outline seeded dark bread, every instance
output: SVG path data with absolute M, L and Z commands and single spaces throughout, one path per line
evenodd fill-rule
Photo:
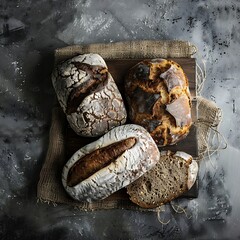
M 156 144 L 148 132 L 143 127 L 133 124 L 129 124 L 114 128 L 96 141 L 89 144 L 78 150 L 70 159 L 63 168 L 62 181 L 64 188 L 70 196 L 76 200 L 90 202 L 103 199 L 122 188 L 127 186 L 153 167 L 159 161 L 160 154 Z
M 161 152 L 161 156 L 158 162 L 155 167 L 150 170 L 141 177 L 127 187 L 127 192 L 130 196 L 130 200 L 140 206 L 144 208 L 154 208 L 162 205 L 180 196 L 191 188 L 195 182 L 197 177 L 198 169 L 198 165 L 196 161 L 188 154 L 183 152 L 178 152 L 174 153 L 169 151 L 165 152 Z
M 132 123 L 141 125 L 148 130 L 158 146 L 163 146 L 175 144 L 186 136 L 189 132 L 192 123 L 191 114 L 191 101 L 188 80 L 182 68 L 174 61 L 162 59 L 154 59 L 150 61 L 146 60 L 139 63 L 129 70 L 129 72 L 125 80 L 125 91 L 129 109 L 129 117 Z
M 113 128 L 120 125 L 124 124 L 127 116 L 125 107 L 120 93 L 117 86 L 108 70 L 106 63 L 101 56 L 97 54 L 90 53 L 77 56 L 61 63 L 54 69 L 52 76 L 52 82 L 57 95 L 57 97 L 71 127 L 78 135 L 89 137 L 94 137 L 102 135 Z

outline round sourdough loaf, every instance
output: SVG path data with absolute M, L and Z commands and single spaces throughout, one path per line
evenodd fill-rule
M 96 141 L 85 146 L 76 152 L 70 159 L 63 168 L 62 181 L 64 187 L 68 194 L 73 198 L 80 201 L 86 201 L 90 202 L 94 200 L 98 200 L 103 199 L 122 188 L 128 185 L 140 177 L 157 163 L 160 157 L 160 153 L 155 143 L 150 135 L 143 127 L 129 123 L 128 125 L 120 126 L 113 129 Z
M 60 104 L 67 117 L 67 119 L 72 129 L 78 134 L 82 136 L 94 137 L 102 135 L 114 127 L 124 124 L 127 116 L 124 104 L 120 93 L 111 75 L 108 71 L 106 63 L 101 56 L 97 54 L 90 53 L 77 56 L 58 65 L 53 72 L 52 77 L 52 82 L 54 87 Z
M 139 63 L 130 69 L 125 81 L 125 91 L 129 109 L 129 117 L 132 123 L 139 124 L 148 130 L 158 146 L 172 145 L 184 138 L 188 133 L 192 123 L 191 114 L 191 101 L 188 80 L 181 67 L 174 61 L 162 59 L 154 59 L 149 61 L 145 60 Z

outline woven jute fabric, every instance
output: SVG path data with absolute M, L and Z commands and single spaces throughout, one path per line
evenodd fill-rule
M 102 44 L 78 45 L 70 46 L 63 48 L 55 50 L 55 61 L 58 62 L 74 56 L 79 54 L 90 53 L 97 53 L 101 55 L 105 59 L 127 59 L 154 58 L 160 56 L 164 58 L 172 57 L 170 58 L 186 57 L 190 57 L 197 52 L 197 48 L 194 45 L 187 41 L 171 40 L 166 41 L 162 40 L 158 41 L 146 40 L 140 41 L 131 41 Z
M 88 210 L 108 209 L 119 208 L 144 210 L 133 204 L 127 199 L 121 197 L 121 194 L 117 195 L 113 198 L 110 197 L 104 200 L 91 203 L 82 202 L 80 203 L 71 199 L 66 193 L 61 182 L 61 174 L 63 166 L 66 162 L 65 155 L 65 145 L 64 140 L 66 125 L 65 117 L 59 106 L 52 109 L 52 122 L 49 135 L 49 144 L 47 154 L 40 174 L 40 178 L 38 183 L 37 196 L 42 202 L 63 203 L 72 205 L 81 210 L 90 211 Z M 150 58 L 163 57 L 173 58 L 180 57 L 191 57 L 196 51 L 196 47 L 189 42 L 181 41 L 127 41 L 129 42 L 124 42 L 105 44 L 93 44 L 85 46 L 78 45 L 63 48 L 55 50 L 55 61 L 56 63 L 79 54 L 92 52 L 99 53 L 103 58 L 108 59 Z M 198 127 L 198 143 L 200 156 L 203 156 L 206 149 L 207 139 L 208 139 L 211 126 L 217 126 L 219 122 L 219 108 L 213 103 L 201 97 L 197 97 L 198 105 L 198 118 L 202 120 L 196 123 Z M 209 124 L 201 124 L 201 121 L 205 123 Z M 146 211 L 155 211 L 154 209 Z
M 208 143 L 211 131 L 211 130 L 216 131 L 219 124 L 222 118 L 222 113 L 221 109 L 217 107 L 215 103 L 200 96 L 197 97 L 198 111 L 198 119 L 196 123 L 195 123 L 197 127 L 198 141 L 198 149 L 199 155 L 198 159 L 200 160 L 204 157 L 206 152 L 210 146 L 210 144 Z

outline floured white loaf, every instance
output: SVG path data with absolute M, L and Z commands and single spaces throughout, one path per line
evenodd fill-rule
M 77 56 L 61 63 L 54 69 L 52 76 L 52 82 L 59 102 L 63 110 L 72 129 L 78 134 L 82 136 L 93 137 L 102 135 L 114 127 L 124 124 L 127 116 L 126 110 L 120 93 L 111 75 L 108 71 L 106 63 L 101 56 L 97 54 L 90 53 Z
M 76 152 L 64 166 L 62 177 L 62 182 L 65 189 L 71 197 L 77 200 L 90 202 L 94 200 L 98 200 L 103 199 L 122 188 L 128 185 L 140 177 L 154 166 L 159 161 L 160 153 L 155 143 L 150 135 L 143 127 L 129 123 L 128 125 L 120 126 L 113 129 L 96 141 L 85 146 Z

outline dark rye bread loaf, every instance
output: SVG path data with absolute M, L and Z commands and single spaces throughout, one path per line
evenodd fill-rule
M 162 205 L 180 196 L 191 188 L 195 182 L 197 176 L 198 170 L 198 165 L 196 161 L 188 154 L 183 152 L 179 152 L 173 153 L 169 151 L 165 152 L 161 152 L 161 156 L 159 162 L 153 168 L 127 187 L 127 192 L 130 196 L 130 200 L 135 203 L 144 208 L 154 208 Z
M 184 138 L 188 133 L 192 123 L 191 114 L 191 104 L 189 86 L 187 77 L 180 66 L 174 61 L 163 59 L 153 59 L 151 60 L 145 60 L 139 63 L 130 69 L 125 81 L 125 91 L 129 109 L 129 117 L 132 123 L 140 125 L 148 130 L 158 146 L 172 145 Z

